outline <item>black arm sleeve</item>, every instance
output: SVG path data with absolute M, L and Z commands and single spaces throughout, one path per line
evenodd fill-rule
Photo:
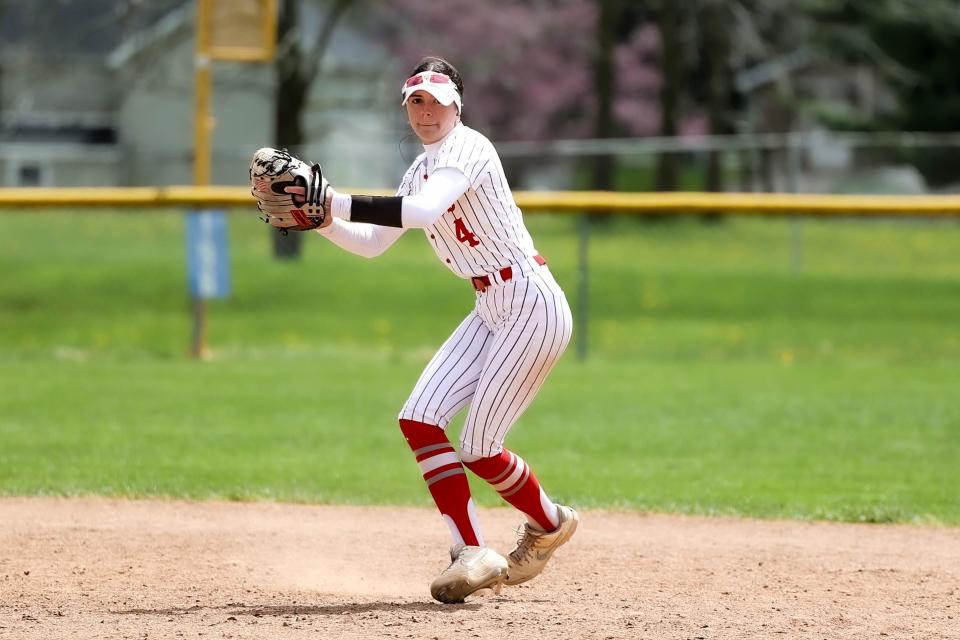
M 353 195 L 351 199 L 350 220 L 354 222 L 360 222 L 392 227 L 402 227 L 402 197 L 361 196 Z

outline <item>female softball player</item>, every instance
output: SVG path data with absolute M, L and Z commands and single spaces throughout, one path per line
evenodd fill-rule
M 452 537 L 451 564 L 431 583 L 432 596 L 443 603 L 459 602 L 479 589 L 523 583 L 539 574 L 555 550 L 572 536 L 580 519 L 574 509 L 554 503 L 543 490 L 528 463 L 503 445 L 508 432 L 531 402 L 571 338 L 572 320 L 566 298 L 534 245 L 508 185 L 497 153 L 487 137 L 461 123 L 463 83 L 459 72 L 446 60 L 432 57 L 424 58 L 402 85 L 402 101 L 410 126 L 425 148 L 408 169 L 394 198 L 339 194 L 329 187 L 315 164 L 312 174 L 281 190 L 299 197 L 304 207 L 292 210 L 299 222 L 312 202 L 323 214 L 312 220 L 319 233 L 341 248 L 361 256 L 374 257 L 386 250 L 409 228 L 421 228 L 440 261 L 456 275 L 468 281 L 475 291 L 475 306 L 429 362 L 399 414 L 400 427 Z M 509 503 L 525 514 L 527 521 L 516 547 L 506 558 L 485 545 L 463 467 L 489 483 Z M 458 454 L 443 431 L 458 412 L 469 405 Z M 269 185 L 257 182 L 257 156 L 251 170 L 255 196 L 260 184 L 261 210 L 268 213 Z M 272 156 L 258 164 L 264 168 L 277 159 Z

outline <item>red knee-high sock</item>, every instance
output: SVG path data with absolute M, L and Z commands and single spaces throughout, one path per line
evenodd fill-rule
M 450 529 L 455 544 L 460 543 L 483 546 L 484 542 L 479 528 L 467 478 L 462 464 L 453 447 L 440 427 L 406 419 L 399 419 L 401 430 L 414 454 L 428 488 L 439 510 Z
M 491 457 L 463 462 L 469 469 L 492 486 L 504 500 L 524 513 L 531 524 L 545 531 L 554 531 L 560 523 L 557 508 L 542 489 L 532 470 L 523 459 L 505 448 L 499 455 Z

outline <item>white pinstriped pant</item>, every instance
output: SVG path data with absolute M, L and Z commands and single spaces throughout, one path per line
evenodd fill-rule
M 476 295 L 475 307 L 442 346 L 425 368 L 398 418 L 417 421 L 445 428 L 459 411 L 469 404 L 470 408 L 460 440 L 460 451 L 478 457 L 489 457 L 501 453 L 507 432 L 530 404 L 550 371 L 568 345 L 572 330 L 572 317 L 564 294 L 547 267 L 532 264 L 513 267 L 514 277 L 503 284 L 494 284 Z

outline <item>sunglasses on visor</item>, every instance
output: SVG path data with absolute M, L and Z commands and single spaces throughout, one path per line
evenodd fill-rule
M 404 84 L 404 88 L 407 88 L 421 84 L 425 82 L 429 82 L 435 84 L 448 84 L 452 82 L 448 76 L 437 73 L 422 73 L 413 76 L 407 79 Z

